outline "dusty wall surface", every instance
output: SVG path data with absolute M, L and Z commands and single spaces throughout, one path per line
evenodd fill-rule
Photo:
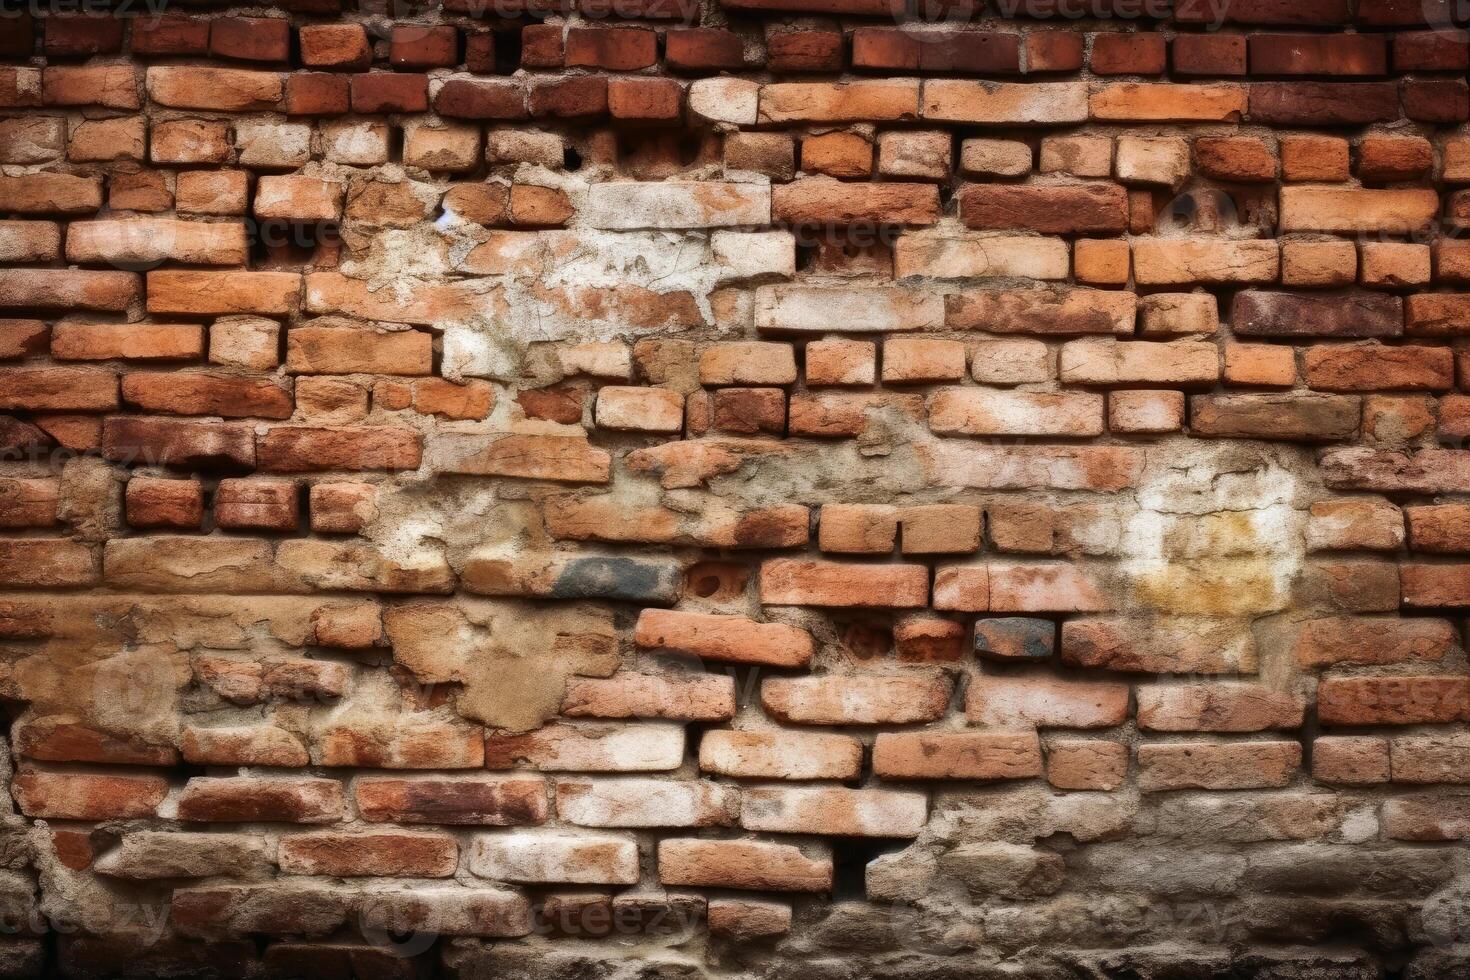
M 306 0 L 252 7 L 135 3 L 14 10 L 0 18 L 0 678 L 5 738 L 0 848 L 0 976 L 459 977 L 467 980 L 989 978 L 1420 980 L 1470 977 L 1470 681 L 1462 637 L 1470 592 L 1470 241 L 1470 48 L 1450 6 L 1430 0 L 993 0 L 990 6 L 893 0 L 452 0 L 431 4 Z

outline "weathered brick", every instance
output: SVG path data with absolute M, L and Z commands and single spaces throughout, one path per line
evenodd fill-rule
M 1040 775 L 1042 762 L 1039 742 L 1035 735 L 951 732 L 947 733 L 885 733 L 878 736 L 874 745 L 873 765 L 875 774 L 888 779 L 945 779 L 990 780 L 1027 778 Z
M 1113 790 L 1121 786 L 1127 775 L 1129 763 L 1129 748 L 1121 743 L 1099 739 L 1058 739 L 1048 743 L 1046 757 L 1046 773 L 1048 782 L 1058 789 L 1073 790 Z
M 1096 436 L 1103 430 L 1103 396 L 1091 393 L 1066 393 L 1054 394 L 987 391 L 967 388 L 951 388 L 938 391 L 929 399 L 929 426 L 935 432 L 941 434 L 1033 436 Z
M 1137 300 L 1133 293 L 1056 286 L 1038 289 L 965 291 L 946 297 L 946 325 L 953 329 L 985 331 L 995 333 L 1027 333 L 1044 335 L 1093 334 L 1131 334 L 1134 328 Z
M 1470 679 L 1456 676 L 1396 676 L 1392 677 L 1351 677 L 1323 679 L 1317 689 L 1317 715 L 1322 724 L 1331 726 L 1445 723 L 1462 720 L 1470 710 Z
M 723 785 L 705 781 L 621 778 L 605 780 L 559 780 L 556 792 L 557 813 L 561 820 L 580 826 L 605 828 L 688 827 L 725 826 L 733 824 L 738 813 L 738 797 L 735 791 Z
M 638 646 L 688 655 L 703 659 L 741 663 L 762 663 L 775 666 L 794 667 L 807 665 L 812 655 L 811 637 L 805 630 L 779 623 L 759 623 L 739 617 L 661 610 L 644 610 L 639 616 L 634 639 Z
M 1126 229 L 1126 194 L 1120 185 L 1105 183 L 1072 185 L 968 185 L 961 190 L 959 197 L 961 218 L 968 227 L 980 229 L 1022 229 L 1046 233 L 1116 233 Z
M 355 782 L 354 793 L 358 809 L 366 821 L 420 824 L 511 826 L 539 824 L 546 820 L 549 812 L 545 782 L 538 777 L 455 776 L 398 778 L 377 777 L 361 778 Z
M 710 731 L 701 738 L 699 753 L 700 770 L 728 777 L 745 778 L 802 780 L 807 779 L 854 779 L 860 774 L 862 766 L 862 746 L 856 739 L 836 734 L 795 732 L 783 730 Z
M 924 793 L 875 789 L 851 789 L 840 787 L 752 787 L 742 793 L 741 825 L 749 830 L 789 833 L 808 833 L 849 837 L 913 837 L 919 834 L 927 820 L 928 800 Z
M 1312 775 L 1317 781 L 1336 785 L 1361 786 L 1387 782 L 1390 774 L 1389 748 L 1386 740 L 1368 736 L 1320 736 L 1312 741 Z
M 569 680 L 562 704 L 562 714 L 574 717 L 666 719 L 684 721 L 704 721 L 727 720 L 735 715 L 734 681 L 728 677 L 695 675 L 687 678 L 622 672 L 611 678 L 573 678 Z
M 928 573 L 924 566 L 899 564 L 889 565 L 855 564 L 795 559 L 772 559 L 762 565 L 760 577 L 760 599 L 766 605 L 870 606 L 899 608 L 920 607 L 928 602 Z
M 92 821 L 152 817 L 167 794 L 167 782 L 157 775 L 93 775 L 82 773 L 35 773 L 17 774 L 12 780 L 11 788 L 22 814 L 36 818 Z
M 1253 82 L 1249 88 L 1249 119 L 1255 123 L 1290 126 L 1346 126 L 1388 121 L 1398 118 L 1400 110 L 1397 86 L 1390 82 L 1298 82 Z
M 945 713 L 950 697 L 950 687 L 947 682 L 934 678 L 894 676 L 890 677 L 829 675 L 820 677 L 792 678 L 768 678 L 761 686 L 761 702 L 766 711 L 779 720 L 793 723 L 834 725 L 847 724 L 899 724 L 938 719 Z
M 492 769 L 527 767 L 543 771 L 611 772 L 665 771 L 677 768 L 684 756 L 684 731 L 680 726 L 658 723 L 620 726 L 580 723 L 548 726 L 524 735 L 492 735 L 486 741 L 486 766 Z
M 179 794 L 177 804 L 179 819 L 191 821 L 236 823 L 243 822 L 330 823 L 342 820 L 345 800 L 341 784 L 329 779 L 243 776 L 239 777 L 197 777 L 190 780 Z
M 842 83 L 775 83 L 762 86 L 759 96 L 759 121 L 763 123 L 869 121 L 890 121 L 916 118 L 919 114 L 919 83 L 911 78 Z
M 1015 125 L 1054 125 L 1083 122 L 1088 114 L 1086 85 L 1079 82 L 995 83 L 952 80 L 934 80 L 925 83 L 921 108 L 922 117 L 927 120 L 946 122 Z
M 1431 190 L 1382 190 L 1305 186 L 1288 186 L 1280 190 L 1280 231 L 1374 232 L 1407 233 L 1424 226 L 1434 218 L 1440 207 L 1437 193 Z
M 1288 693 L 1248 684 L 1204 684 L 1200 685 L 1145 685 L 1138 688 L 1137 722 L 1142 730 L 1164 732 L 1250 732 L 1298 728 L 1302 723 L 1305 706 L 1302 700 Z
M 658 878 L 664 885 L 804 892 L 823 892 L 832 888 L 833 870 L 830 855 L 809 856 L 796 846 L 763 841 L 668 838 L 660 841 L 657 850 Z
M 1278 439 L 1307 441 L 1349 439 L 1357 433 L 1361 414 L 1358 399 L 1348 396 L 1324 395 L 1199 395 L 1190 399 L 1190 422 L 1192 431 L 1206 436 Z
M 440 878 L 453 875 L 458 863 L 458 846 L 454 838 L 438 834 L 396 832 L 358 833 L 352 834 L 320 832 L 290 835 L 282 838 L 279 845 L 278 860 L 282 871 L 292 874 L 337 876 L 341 877 L 374 876 Z
M 1147 744 L 1138 746 L 1138 786 L 1144 792 L 1181 789 L 1232 789 L 1277 788 L 1289 785 L 1301 765 L 1302 749 L 1298 742 L 1257 742 L 1238 743 L 1191 743 Z
M 543 830 L 520 830 L 476 836 L 469 858 L 469 868 L 475 874 L 499 881 L 520 883 L 635 884 L 639 877 L 638 848 L 632 838 L 583 832 L 571 833 Z

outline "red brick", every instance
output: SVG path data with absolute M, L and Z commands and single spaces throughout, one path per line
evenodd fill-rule
M 0 210 L 30 214 L 69 214 L 86 213 L 98 210 L 102 203 L 102 186 L 99 178 L 59 174 L 38 173 L 19 176 L 0 175 Z
M 1108 32 L 1093 35 L 1090 66 L 1093 73 L 1099 75 L 1155 75 L 1164 72 L 1166 63 L 1165 39 L 1161 34 L 1140 31 L 1136 32 Z
M 915 36 L 901 30 L 874 28 L 860 28 L 853 33 L 853 67 L 859 69 L 882 69 L 906 71 L 1006 74 L 1020 72 L 1020 34 L 966 31 L 947 36 L 935 35 Z
M 1464 71 L 1470 68 L 1470 37 L 1464 30 L 1441 29 L 1400 33 L 1393 36 L 1392 45 L 1393 67 L 1396 72 L 1419 71 Z
M 1453 353 L 1446 348 L 1371 344 L 1359 346 L 1317 346 L 1306 350 L 1305 364 L 1308 387 L 1331 391 L 1414 390 L 1450 389 L 1454 382 Z
M 199 528 L 203 518 L 203 495 L 201 483 L 193 480 L 134 477 L 127 482 L 125 499 L 127 521 L 131 526 L 143 528 L 167 527 L 174 528 Z
M 744 54 L 745 38 L 731 31 L 713 28 L 693 28 L 668 31 L 665 35 L 665 60 L 669 67 L 678 70 L 739 70 L 744 67 L 745 59 Z
M 0 56 L 8 58 L 27 58 L 33 53 L 35 42 L 35 19 L 30 14 L 22 10 L 7 13 L 0 21 Z
M 1084 60 L 1084 50 L 1085 36 L 1080 32 L 1069 30 L 1033 30 L 1027 34 L 1025 43 L 1027 72 L 1062 72 L 1075 71 L 1081 68 Z
M 135 55 L 150 56 L 179 55 L 203 55 L 208 51 L 210 28 L 210 22 L 204 19 L 182 16 L 165 15 L 156 17 L 141 17 L 132 19 L 131 50 Z
M 645 28 L 586 28 L 572 27 L 566 35 L 565 64 L 569 67 L 590 67 L 618 71 L 631 71 L 648 67 L 657 59 L 657 37 L 653 31 Z
M 571 678 L 562 703 L 562 713 L 570 717 L 665 719 L 683 721 L 727 721 L 735 715 L 734 683 L 732 678 L 712 675 L 695 675 L 688 678 L 630 673 L 623 671 L 610 678 Z
M 1461 123 L 1470 118 L 1470 87 L 1464 80 L 1434 79 L 1407 79 L 1402 82 L 1401 93 L 1404 115 L 1414 121 L 1445 124 Z
M 149 312 L 192 315 L 221 315 L 245 313 L 280 315 L 295 311 L 302 279 L 297 273 L 275 272 L 252 272 L 156 271 L 147 273 L 147 303 Z
M 344 798 L 341 784 L 334 780 L 312 778 L 258 777 L 198 777 L 190 779 L 178 796 L 178 818 L 187 821 L 235 823 L 246 822 L 327 823 L 340 821 L 344 815 Z
M 117 737 L 84 725 L 56 721 L 53 717 L 15 725 L 14 742 L 17 751 L 28 758 L 56 762 L 88 762 L 121 765 L 169 766 L 178 763 L 178 752 L 169 745 L 150 745 L 141 740 Z
M 122 396 L 125 401 L 146 411 L 188 415 L 215 415 L 227 417 L 289 418 L 293 410 L 293 401 L 289 392 L 274 381 L 197 373 L 136 372 L 125 375 L 122 382 Z
M 154 66 L 147 69 L 146 84 L 149 96 L 156 103 L 173 108 L 232 112 L 270 110 L 276 108 L 285 93 L 284 76 L 276 72 L 207 67 L 179 66 Z
M 458 119 L 523 119 L 526 115 L 526 93 L 518 82 L 501 79 L 450 78 L 434 96 L 434 108 L 443 115 Z
M 840 71 L 844 62 L 844 41 L 841 32 L 829 30 L 791 30 L 770 33 L 767 38 L 767 58 L 769 69 L 778 72 L 829 72 Z
M 363 74 L 353 74 L 350 80 L 351 110 L 358 113 L 411 112 L 425 112 L 428 108 L 428 80 L 426 75 L 385 72 L 374 72 Z
M 679 653 L 704 659 L 742 663 L 759 663 L 787 667 L 805 666 L 812 657 L 812 642 L 809 634 L 799 628 L 778 623 L 759 623 L 736 616 L 644 609 L 639 617 L 634 640 L 641 647 Z
M 608 81 L 605 77 L 585 76 L 581 77 L 570 77 L 541 82 L 532 86 L 529 95 L 529 108 L 531 116 L 538 118 L 558 118 L 577 119 L 605 115 L 608 110 Z
M 902 724 L 935 720 L 943 716 L 949 704 L 951 693 L 949 682 L 937 678 L 905 676 L 828 675 L 819 677 L 767 678 L 761 686 L 761 704 L 768 714 L 783 722 L 823 725 L 873 725 Z
M 525 68 L 561 68 L 565 63 L 565 36 L 561 25 L 541 24 L 527 24 L 521 30 L 521 66 Z
M 112 409 L 118 405 L 117 378 L 113 372 L 87 368 L 47 367 L 9 368 L 0 373 L 0 410 L 28 409 L 33 410 L 72 410 L 91 411 Z
M 101 446 L 104 458 L 126 462 L 146 461 L 153 465 L 165 465 L 186 468 L 225 465 L 249 469 L 255 466 L 254 429 L 247 423 L 202 422 L 183 419 L 114 416 L 104 420 Z
M 1246 74 L 1247 62 L 1247 41 L 1243 35 L 1208 34 L 1179 34 L 1172 39 L 1171 48 L 1174 71 L 1182 75 L 1195 76 L 1238 76 Z
M 66 57 L 116 53 L 120 50 L 127 21 L 124 17 L 89 12 L 75 15 L 55 13 L 42 19 L 42 48 L 46 55 Z
M 265 62 L 286 62 L 290 53 L 291 25 L 286 19 L 273 18 L 225 17 L 210 21 L 210 53 L 216 57 Z
M 214 497 L 214 513 L 217 526 L 230 529 L 251 529 L 281 531 L 295 530 L 299 521 L 298 493 L 296 485 L 288 481 L 229 479 L 220 482 Z
M 1124 231 L 1126 224 L 1126 197 L 1123 187 L 1113 184 L 1085 184 L 1060 186 L 1004 185 L 968 185 L 959 194 L 960 217 L 968 227 L 983 229 L 1022 229 L 1047 233 L 1111 233 Z
M 360 24 L 347 23 L 343 24 L 314 24 L 300 26 L 298 33 L 302 64 L 309 68 L 331 68 L 343 70 L 360 70 L 368 67 L 372 60 L 372 50 L 364 27 Z
M 1458 676 L 1397 676 L 1393 677 L 1360 677 L 1324 679 L 1317 688 L 1317 715 L 1322 724 L 1330 726 L 1431 724 L 1464 721 L 1470 712 L 1470 678 Z
M 1255 82 L 1250 87 L 1248 116 L 1252 122 L 1271 125 L 1351 126 L 1396 119 L 1400 112 L 1397 86 L 1388 82 L 1359 83 L 1319 82 Z
M 718 731 L 706 732 L 700 742 L 699 763 L 702 771 L 735 778 L 780 779 L 852 779 L 858 776 L 862 767 L 862 745 L 855 739 L 844 735 L 779 731 Z
M 329 470 L 410 470 L 418 468 L 422 457 L 422 437 L 414 430 L 397 426 L 331 427 L 309 427 L 277 426 L 260 435 L 257 442 L 259 469 L 275 472 L 305 472 Z
M 652 78 L 614 78 L 608 82 L 608 105 L 611 116 L 615 119 L 650 122 L 674 122 L 681 118 L 683 91 L 678 82 L 672 79 Z
M 1029 778 L 1041 775 L 1042 762 L 1039 742 L 1035 734 L 963 732 L 914 733 L 880 733 L 874 744 L 873 766 L 875 774 L 886 779 L 939 779 L 992 780 Z
M 91 775 L 80 773 L 23 773 L 13 778 L 11 788 L 22 813 L 28 816 L 45 819 L 104 820 L 152 817 L 167 794 L 169 784 L 160 776 Z
M 1047 745 L 1047 780 L 1057 789 L 1110 791 L 1119 788 L 1126 779 L 1129 761 L 1128 747 L 1121 743 L 1098 739 L 1057 739 Z
M 389 60 L 393 68 L 417 68 L 422 69 L 453 66 L 459 62 L 459 32 L 453 25 L 432 25 L 400 24 L 393 27 L 390 35 Z
M 1378 75 L 1387 74 L 1387 43 L 1383 35 L 1361 34 L 1311 35 L 1307 34 L 1252 34 L 1249 40 L 1250 69 L 1253 73 L 1264 75 L 1326 75 L 1331 76 Z
M 809 178 L 775 187 L 772 194 L 772 216 L 774 221 L 797 225 L 865 224 L 928 225 L 939 221 L 940 205 L 937 189 L 930 185 L 911 183 L 869 183 L 851 184 L 818 178 Z
M 452 876 L 458 864 L 458 844 L 452 837 L 439 834 L 396 832 L 362 833 L 322 833 L 291 834 L 280 840 L 278 860 L 283 872 L 290 874 L 329 875 L 339 877 L 372 876 L 439 878 Z
M 1362 786 L 1388 782 L 1390 771 L 1389 747 L 1386 740 L 1367 736 L 1320 736 L 1312 741 L 1312 777 L 1320 782 L 1336 785 Z
M 1301 765 L 1302 749 L 1298 742 L 1255 742 L 1224 744 L 1198 742 L 1139 745 L 1138 750 L 1138 787 L 1143 792 L 1180 789 L 1208 789 L 1219 790 L 1265 788 L 1279 788 L 1290 784 Z
M 424 823 L 450 825 L 514 826 L 543 823 L 547 818 L 548 812 L 546 783 L 538 777 L 466 777 L 363 778 L 356 781 L 354 795 L 363 819 L 371 822 Z
M 38 478 L 0 479 L 0 527 L 14 528 L 33 527 L 48 527 L 57 523 L 59 489 L 57 481 Z
M 350 84 L 346 77 L 323 72 L 298 72 L 287 76 L 283 108 L 288 115 L 330 115 L 347 113 L 350 103 Z
M 764 841 L 693 839 L 666 839 L 659 842 L 657 856 L 659 879 L 664 885 L 807 892 L 826 892 L 832 887 L 833 872 L 830 856 L 809 857 L 795 846 Z
M 15 538 L 0 540 L 0 585 L 21 588 L 52 588 L 91 585 L 98 580 L 98 563 L 94 549 L 70 539 Z

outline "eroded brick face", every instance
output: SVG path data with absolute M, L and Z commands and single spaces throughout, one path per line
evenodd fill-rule
M 4 706 L 0 975 L 457 978 L 1221 978 L 1428 980 L 1470 972 L 1470 681 L 1463 636 L 1470 599 L 1470 292 L 1470 42 L 1436 0 L 908 3 L 897 0 L 580 0 L 549 4 L 299 0 L 260 7 L 42 4 L 0 11 L 0 692 Z

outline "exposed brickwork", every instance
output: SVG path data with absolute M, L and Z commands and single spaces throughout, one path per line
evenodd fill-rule
M 260 7 L 63 5 L 0 16 L 0 681 L 8 738 L 0 975 L 524 978 L 1443 978 L 1470 972 L 1470 676 L 1463 637 L 1470 592 L 1470 218 L 1470 40 L 1437 0 L 1210 0 L 913 4 L 891 0 L 584 0 L 557 4 L 298 0 Z

